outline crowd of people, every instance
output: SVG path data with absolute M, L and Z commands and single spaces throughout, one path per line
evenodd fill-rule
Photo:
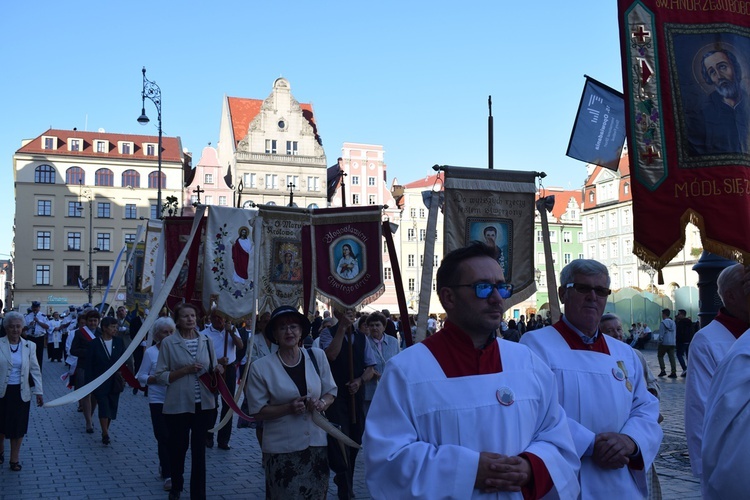
M 660 376 L 676 378 L 678 361 L 687 380 L 685 422 L 691 465 L 708 499 L 743 491 L 725 480 L 738 468 L 721 459 L 746 437 L 732 426 L 741 411 L 737 390 L 750 382 L 737 375 L 750 348 L 736 341 L 749 326 L 747 298 L 750 282 L 741 264 L 725 269 L 717 281 L 723 307 L 713 323 L 697 333 L 685 310 L 664 310 L 657 332 L 635 323 L 626 333 L 619 317 L 605 311 L 611 284 L 607 268 L 595 260 L 575 259 L 562 270 L 558 292 L 565 313 L 555 324 L 540 314 L 504 320 L 505 302 L 514 292 L 495 259 L 481 243 L 447 253 L 437 273 L 437 292 L 446 316 L 428 318 L 425 340 L 405 350 L 402 331 L 415 328 L 413 317 L 404 325 L 386 310 L 367 312 L 339 306 L 309 320 L 294 307 L 284 306 L 259 314 L 254 327 L 227 320 L 215 309 L 205 316 L 192 304 L 182 304 L 155 320 L 147 340 L 126 360 L 123 355 L 148 315 L 147 310 L 121 308 L 106 317 L 89 305 L 46 317 L 35 301 L 26 316 L 11 311 L 5 315 L 0 346 L 0 395 L 0 464 L 5 462 L 5 438 L 10 439 L 10 470 L 21 471 L 20 448 L 28 427 L 32 396 L 43 405 L 42 358 L 67 363 L 70 386 L 78 388 L 96 381 L 98 386 L 78 403 L 89 434 L 98 422 L 104 447 L 111 443 L 110 431 L 128 373 L 138 372 L 128 382 L 147 396 L 160 474 L 170 499 L 179 499 L 185 488 L 185 463 L 190 448 L 189 497 L 206 498 L 206 447 L 231 450 L 232 420 L 215 434 L 210 430 L 224 419 L 230 407 L 216 394 L 215 383 L 219 377 L 233 394 L 245 365 L 250 364 L 242 409 L 253 421 L 238 420 L 237 428 L 254 427 L 261 450 L 267 498 L 327 498 L 331 473 L 340 499 L 354 498 L 353 477 L 361 444 L 368 488 L 373 497 L 472 497 L 484 493 L 521 493 L 524 497 L 601 498 L 615 491 L 627 497 L 661 498 L 659 479 L 653 464 L 662 439 L 658 378 L 650 371 L 641 350 L 651 340 L 657 341 Z M 347 446 L 327 433 L 317 414 L 321 414 L 353 443 Z M 124 367 L 102 382 L 100 376 L 116 365 Z

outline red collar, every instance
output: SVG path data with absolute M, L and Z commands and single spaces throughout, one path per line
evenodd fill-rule
M 574 331 L 561 319 L 552 326 L 557 330 L 569 346 L 571 350 L 584 350 L 601 353 L 609 355 L 610 353 L 603 334 L 600 332 L 595 342 L 591 344 L 585 344 L 578 334 Z
M 497 373 L 502 372 L 502 364 L 497 340 L 493 337 L 484 348 L 479 349 L 475 348 L 473 342 L 469 336 L 457 326 L 450 321 L 446 321 L 444 328 L 435 334 L 427 338 L 423 343 L 431 352 L 441 367 L 447 378 Z
M 737 340 L 750 326 L 747 322 L 732 316 L 723 306 L 715 318 L 715 320 L 722 324 Z

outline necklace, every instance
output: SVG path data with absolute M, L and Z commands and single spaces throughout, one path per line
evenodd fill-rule
M 298 350 L 298 356 L 297 361 L 290 365 L 284 362 L 284 361 L 281 355 L 280 351 L 277 351 L 277 355 L 279 358 L 282 364 L 283 365 L 288 368 L 293 368 L 297 366 L 300 362 L 302 357 L 301 353 L 302 352 Z
M 17 345 L 16 343 L 16 347 L 17 348 L 13 349 L 12 344 L 9 343 L 10 349 L 10 351 L 13 353 L 17 353 L 19 350 L 21 345 L 20 341 Z

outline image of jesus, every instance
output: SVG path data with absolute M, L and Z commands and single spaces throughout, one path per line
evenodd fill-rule
M 252 249 L 251 243 L 248 238 L 249 230 L 245 227 L 241 227 L 238 231 L 238 238 L 232 246 L 232 259 L 234 267 L 233 280 L 236 283 L 245 284 L 249 277 L 248 271 L 249 267 L 250 253 Z

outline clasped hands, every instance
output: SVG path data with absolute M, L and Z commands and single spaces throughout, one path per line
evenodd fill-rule
M 532 476 L 531 464 L 525 458 L 518 456 L 509 456 L 487 452 L 480 452 L 479 464 L 475 483 L 475 487 L 484 493 L 496 493 L 501 491 L 520 492 L 522 487 L 530 483 Z
M 594 444 L 593 457 L 594 462 L 600 467 L 607 469 L 618 469 L 627 466 L 630 461 L 630 457 L 637 451 L 637 447 L 634 441 L 628 435 L 612 432 L 601 433 L 596 435 Z
M 326 404 L 322 398 L 320 399 L 305 397 L 297 397 L 289 403 L 289 408 L 290 414 L 294 414 L 299 415 L 303 414 L 307 411 L 313 412 L 314 411 L 320 412 L 325 408 Z

